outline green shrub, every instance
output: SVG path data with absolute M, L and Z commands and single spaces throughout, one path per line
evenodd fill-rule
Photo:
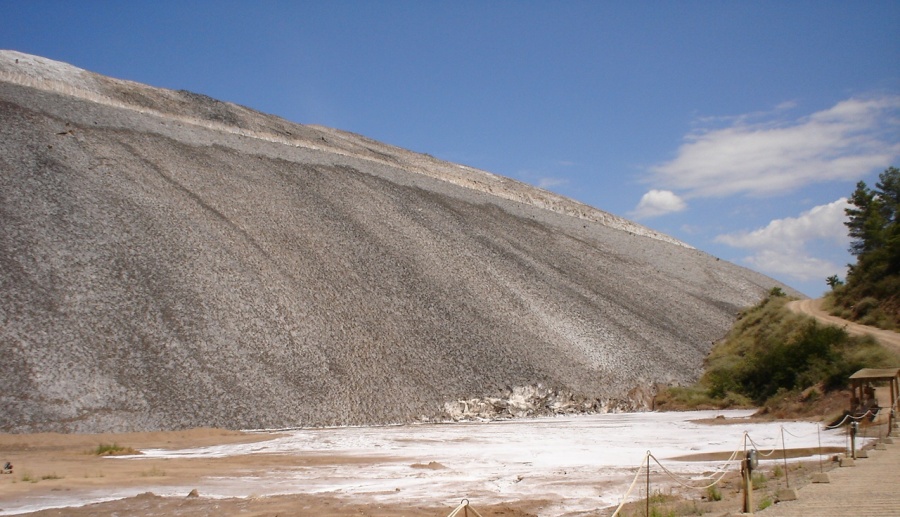
M 735 325 L 723 341 L 715 345 L 707 358 L 705 372 L 697 384 L 686 387 L 672 387 L 661 390 L 656 400 L 656 409 L 688 409 L 769 406 L 774 407 L 797 400 L 810 404 L 826 392 L 845 388 L 850 375 L 862 368 L 886 368 L 900 363 L 900 355 L 885 349 L 870 337 L 851 337 L 842 328 L 820 324 L 811 318 L 794 313 L 785 307 L 791 298 L 780 296 L 768 296 L 762 303 L 741 312 Z M 814 385 L 821 388 L 808 392 Z
M 656 507 L 651 507 L 650 512 L 650 517 L 676 517 L 674 510 L 670 509 L 663 509 Z
M 752 474 L 751 479 L 752 486 L 754 490 L 758 490 L 767 487 L 767 479 L 765 475 L 760 472 L 756 472 Z
M 728 407 L 726 399 L 731 398 L 730 402 L 762 404 L 778 395 L 792 394 L 820 384 L 828 391 L 845 387 L 848 376 L 863 367 L 887 367 L 898 360 L 897 355 L 887 351 L 870 338 L 851 337 L 839 327 L 819 324 L 810 318 L 792 313 L 783 306 L 789 301 L 786 297 L 769 297 L 760 304 L 742 312 L 736 324 L 723 342 L 716 345 L 707 360 L 707 368 L 700 382 L 712 404 L 718 407 Z
M 878 309 L 880 302 L 873 297 L 869 296 L 860 300 L 852 307 L 854 314 L 854 319 L 860 319 L 870 314 L 874 310 Z
M 139 454 L 139 452 L 132 448 L 120 446 L 116 443 L 110 444 L 104 444 L 100 443 L 92 452 L 99 456 L 130 455 Z

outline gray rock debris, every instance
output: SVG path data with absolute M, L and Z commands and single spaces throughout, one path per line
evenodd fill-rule
M 777 282 L 617 217 L 517 182 L 333 130 L 300 125 L 207 97 L 111 79 L 42 58 L 0 50 L 0 364 L 0 430 L 84 432 L 178 429 L 201 426 L 256 428 L 383 423 L 643 408 L 657 383 L 687 383 L 697 378 L 712 342 L 724 336 L 739 309 L 760 300 Z M 458 409 L 460 400 L 497 409 Z

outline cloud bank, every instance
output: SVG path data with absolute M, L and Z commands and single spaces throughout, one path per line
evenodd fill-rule
M 806 194 L 815 185 L 838 181 L 855 181 L 874 170 L 886 168 L 900 156 L 900 94 L 848 98 L 826 109 L 799 117 L 787 117 L 797 106 L 791 102 L 783 103 L 770 112 L 758 112 L 729 117 L 710 117 L 697 121 L 702 128 L 685 136 L 673 159 L 650 167 L 645 180 L 653 187 L 641 199 L 632 213 L 636 218 L 643 219 L 685 211 L 689 202 L 701 210 L 702 200 L 741 197 L 784 197 L 785 202 L 798 202 L 796 198 L 785 197 L 801 190 Z M 806 282 L 846 273 L 846 266 L 837 264 L 845 255 L 849 241 L 845 221 L 846 198 L 812 208 L 798 216 L 774 220 L 759 229 L 717 235 L 715 242 L 751 252 L 741 261 L 752 268 L 780 278 Z
M 866 98 L 853 98 L 842 101 L 830 108 L 788 122 L 778 116 L 795 105 L 785 102 L 770 113 L 753 113 L 734 117 L 702 120 L 706 126 L 728 124 L 724 127 L 701 129 L 685 137 L 673 160 L 651 167 L 647 181 L 655 187 L 644 195 L 633 213 L 638 218 L 654 217 L 684 210 L 687 205 L 673 199 L 721 198 L 735 195 L 766 196 L 782 195 L 811 184 L 840 180 L 854 180 L 864 173 L 887 165 L 900 155 L 900 95 Z
M 863 172 L 885 166 L 900 154 L 900 142 L 896 141 L 900 107 L 900 95 L 868 99 L 851 99 L 840 102 L 831 108 L 791 122 L 775 121 L 748 123 L 748 117 L 738 117 L 730 127 L 703 131 L 687 136 L 675 159 L 651 168 L 652 184 L 682 192 L 685 197 L 723 197 L 738 194 L 765 196 L 784 193 L 812 183 L 856 179 Z
M 801 281 L 809 281 L 817 278 L 824 279 L 831 275 L 845 272 L 845 266 L 839 266 L 829 261 L 812 257 L 808 250 L 811 243 L 820 241 L 845 247 L 850 242 L 844 222 L 848 219 L 844 211 L 849 205 L 845 197 L 831 203 L 814 207 L 795 218 L 775 219 L 766 226 L 749 232 L 738 232 L 716 236 L 715 241 L 734 247 L 752 250 L 753 254 L 743 259 L 751 267 L 770 274 L 785 275 Z

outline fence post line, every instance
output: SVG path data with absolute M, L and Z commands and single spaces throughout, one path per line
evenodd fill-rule
M 819 450 L 819 457 L 820 473 L 824 472 L 822 456 L 823 456 L 822 450 L 821 439 L 821 433 L 820 435 L 821 427 L 820 423 L 817 427 L 817 435 Z
M 647 462 L 646 483 L 646 513 L 647 517 L 650 517 L 650 453 L 648 449 L 646 457 Z
M 745 455 L 745 456 L 741 463 L 742 482 L 743 490 L 743 504 L 742 513 L 749 514 L 753 514 L 752 505 L 752 485 L 750 463 L 749 455 Z
M 784 434 L 784 428 L 782 424 L 781 429 L 782 440 L 783 454 L 783 459 L 784 467 L 786 482 L 786 488 L 790 488 L 789 481 L 789 471 L 787 463 L 786 452 L 786 446 Z

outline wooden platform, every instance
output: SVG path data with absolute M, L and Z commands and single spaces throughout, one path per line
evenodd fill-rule
M 895 517 L 900 516 L 900 443 L 886 445 L 886 450 L 869 450 L 867 458 L 857 459 L 853 467 L 837 468 L 829 472 L 830 484 L 810 484 L 798 490 L 798 500 L 782 502 L 764 510 L 754 513 L 763 517 L 801 517 L 885 516 Z

